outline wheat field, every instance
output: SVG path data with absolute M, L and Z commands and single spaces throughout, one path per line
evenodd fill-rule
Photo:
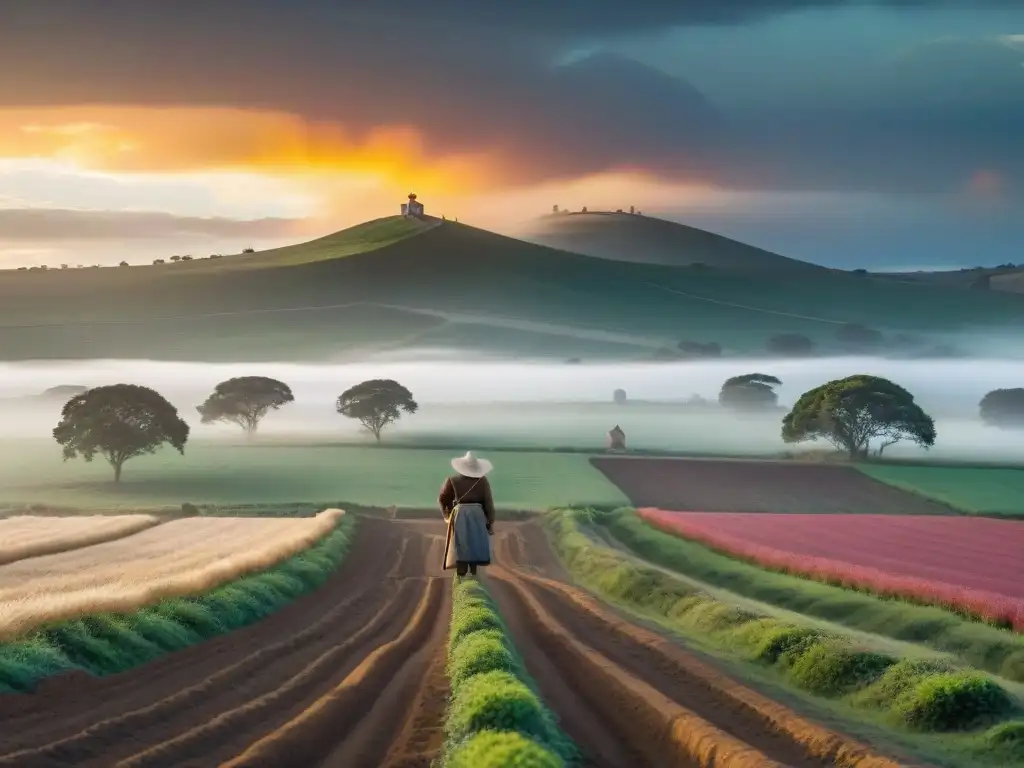
M 189 518 L 166 523 L 123 538 L 80 549 L 0 565 L 0 642 L 17 638 L 42 625 L 104 612 L 129 612 L 166 598 L 202 593 L 247 574 L 266 569 L 314 544 L 333 529 L 344 512 L 330 508 L 311 518 Z
M 43 516 L 16 516 L 0 519 L 0 565 L 11 563 L 22 559 L 57 553 L 97 544 L 128 536 L 157 525 L 161 521 L 156 516 L 142 514 L 125 515 L 98 515 L 61 517 Z

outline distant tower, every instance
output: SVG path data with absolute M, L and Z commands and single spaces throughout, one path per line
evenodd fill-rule
M 634 206 L 630 206 L 630 211 L 629 211 L 631 215 L 634 214 L 635 214 L 635 210 Z
M 610 452 L 626 451 L 626 446 L 625 435 L 622 429 L 617 425 L 613 429 L 608 432 L 607 449 Z
M 410 193 L 408 196 L 408 202 L 401 204 L 401 216 L 408 218 L 412 217 L 421 218 L 424 216 L 424 207 L 422 203 L 418 202 L 416 193 Z
M 559 208 L 558 204 L 556 204 L 552 206 L 552 213 L 556 214 L 559 213 Z

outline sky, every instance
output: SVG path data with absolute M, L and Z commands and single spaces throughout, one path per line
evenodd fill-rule
M 50 0 L 36 3 L 3 0 L 0 34 L 0 266 L 144 262 L 177 254 L 207 255 L 293 242 L 394 212 L 412 190 L 433 214 L 511 233 L 554 206 L 628 208 L 700 226 L 791 256 L 836 266 L 899 269 L 1024 262 L 1024 4 L 1016 0 L 631 0 L 518 0 L 514 3 L 305 0 Z

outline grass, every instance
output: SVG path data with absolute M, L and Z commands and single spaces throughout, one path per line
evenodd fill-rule
M 352 541 L 355 517 L 347 516 L 342 518 L 333 531 L 308 549 L 262 572 L 246 576 L 201 594 L 168 599 L 139 610 L 123 614 L 107 613 L 48 626 L 19 641 L 0 644 L 0 692 L 30 692 L 39 681 L 49 676 L 77 669 L 99 676 L 125 671 L 162 655 L 251 624 L 269 615 L 284 605 L 321 585 L 344 557 Z
M 24 440 L 3 451 L 0 466 L 0 503 L 20 504 L 39 503 L 80 508 L 149 508 L 190 502 L 196 504 L 290 503 L 307 499 L 341 499 L 368 506 L 434 507 L 443 479 L 451 473 L 450 458 L 465 451 L 402 449 L 315 444 L 298 447 L 286 444 L 270 447 L 197 440 L 189 443 L 183 456 L 168 450 L 127 462 L 120 487 L 113 485 L 111 468 L 104 462 L 63 461 L 56 443 Z M 586 455 L 518 452 L 486 452 L 497 468 L 490 477 L 497 505 L 502 508 L 539 509 L 568 504 L 616 505 L 627 503 L 620 491 L 590 465 Z
M 699 544 L 657 530 L 645 523 L 629 509 L 620 509 L 600 517 L 598 523 L 631 551 L 652 563 L 723 588 L 742 596 L 859 630 L 906 642 L 918 643 L 955 656 L 967 664 L 1018 682 L 1024 682 L 1024 636 L 938 608 L 922 606 L 829 585 L 764 569 L 717 553 Z
M 126 538 L 43 557 L 32 558 L 0 566 L 0 640 L 12 640 L 41 625 L 107 612 L 128 613 L 167 598 L 204 592 L 248 574 L 264 570 L 313 545 L 333 530 L 344 513 L 336 509 L 324 511 L 314 518 L 196 518 L 173 521 Z
M 867 721 L 925 754 L 970 755 L 974 765 L 1006 766 L 1010 747 L 986 751 L 995 731 L 1020 714 L 1020 703 L 988 676 L 950 662 L 928 662 L 866 650 L 838 635 L 760 614 L 714 598 L 661 571 L 640 566 L 612 550 L 594 543 L 585 533 L 586 527 L 599 523 L 603 515 L 590 510 L 556 510 L 545 518 L 557 552 L 572 575 L 583 585 L 611 602 L 656 618 L 681 635 L 693 638 L 737 662 L 771 672 L 774 680 L 809 700 L 839 712 L 848 724 Z
M 969 514 L 977 514 L 1024 517 L 1024 469 L 998 468 L 965 468 L 952 471 L 945 467 L 871 463 L 857 466 L 861 471 L 875 479 L 906 491 L 930 498 Z
M 323 307 L 342 305 L 390 305 L 406 312 L 422 309 L 542 323 L 551 331 L 570 328 L 622 333 L 673 346 L 683 337 L 719 342 L 732 352 L 760 351 L 769 337 L 781 333 L 804 333 L 827 347 L 839 322 L 861 322 L 885 329 L 936 334 L 966 328 L 1019 326 L 1024 316 L 1024 302 L 1017 296 L 971 292 L 948 287 L 911 285 L 826 271 L 760 273 L 618 262 L 559 251 L 451 222 L 420 228 L 401 219 L 384 219 L 308 243 L 258 254 L 162 266 L 0 273 L 0 359 L 125 358 L 216 360 L 237 359 L 241 346 L 249 360 L 316 359 L 370 343 L 416 346 L 401 330 L 380 333 L 380 323 L 353 317 L 341 322 Z M 570 336 L 547 335 L 546 353 L 564 359 L 576 348 Z M 505 351 L 498 333 L 482 342 L 493 352 Z
M 447 672 L 451 687 L 451 700 L 445 725 L 445 741 L 442 763 L 450 768 L 504 768 L 508 766 L 528 765 L 538 767 L 571 765 L 578 761 L 578 751 L 557 725 L 553 714 L 544 706 L 515 649 L 493 603 L 482 584 L 474 579 L 456 579 L 453 589 L 453 606 L 447 657 Z

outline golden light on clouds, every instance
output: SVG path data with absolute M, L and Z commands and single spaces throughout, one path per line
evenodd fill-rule
M 94 106 L 24 110 L 0 109 L 0 157 L 57 159 L 86 169 L 117 173 L 175 173 L 229 171 L 248 171 L 312 181 L 330 177 L 337 183 L 403 189 L 411 185 L 451 193 L 487 188 L 499 182 L 498 158 L 483 156 L 429 157 L 415 128 L 405 126 L 384 126 L 357 137 L 334 123 L 314 123 L 289 113 L 221 108 L 180 107 L 174 108 L 102 107 Z

